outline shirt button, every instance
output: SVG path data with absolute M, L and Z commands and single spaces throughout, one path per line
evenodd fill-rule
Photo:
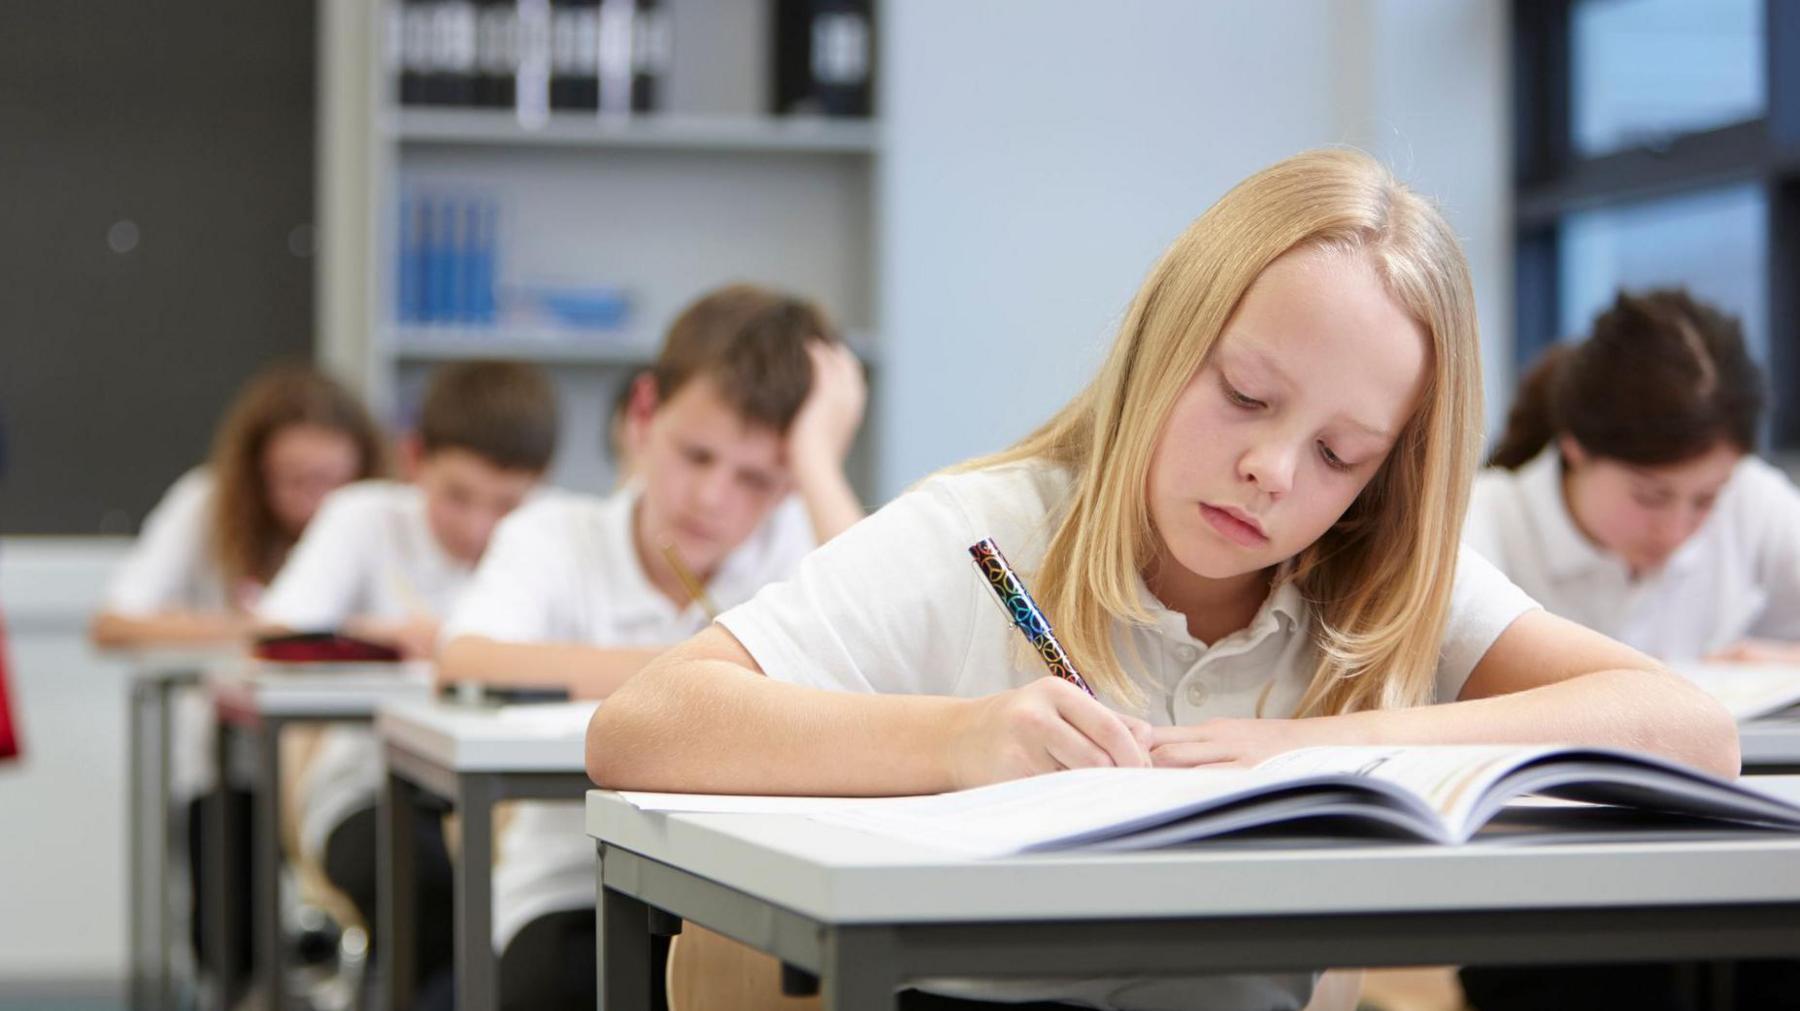
M 1178 645 L 1175 651 L 1176 655 L 1181 661 L 1190 663 L 1196 659 L 1198 652 L 1195 647 L 1186 644 Z
M 1189 705 L 1196 707 L 1204 706 L 1208 699 L 1209 693 L 1206 686 L 1198 680 L 1191 680 L 1185 690 L 1186 699 Z

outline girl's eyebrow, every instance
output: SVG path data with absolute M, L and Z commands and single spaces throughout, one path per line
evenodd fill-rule
M 1256 346 L 1239 344 L 1221 347 L 1221 357 L 1228 355 L 1234 359 L 1246 358 L 1250 360 L 1247 364 L 1266 372 L 1281 386 L 1290 390 L 1294 388 L 1293 382 L 1274 357 Z M 1384 443 L 1393 441 L 1393 435 L 1386 429 L 1349 416 L 1342 416 L 1342 422 Z

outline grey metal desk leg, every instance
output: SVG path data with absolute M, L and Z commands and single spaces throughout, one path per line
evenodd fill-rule
M 600 884 L 597 905 L 597 990 L 599 1011 L 637 1011 L 651 1007 L 652 977 L 656 970 L 653 960 L 648 906 L 639 900 Z
M 492 1011 L 498 1004 L 497 962 L 492 939 L 493 810 L 498 794 L 498 784 L 493 776 L 479 773 L 458 775 L 456 800 L 460 858 L 455 869 L 454 921 L 455 933 L 455 986 L 458 1011 Z
M 257 766 L 252 823 L 252 850 L 254 951 L 260 968 L 270 1009 L 281 1011 L 287 1006 L 287 982 L 286 947 L 282 942 L 280 883 L 283 862 L 279 820 L 281 783 L 280 740 L 283 721 L 267 720 L 254 733 Z
M 173 739 L 172 700 L 178 686 L 170 679 L 158 678 L 150 696 L 154 706 L 151 725 L 155 732 L 152 790 L 144 796 L 150 805 L 149 828 L 152 840 L 155 918 L 157 941 L 155 954 L 159 983 L 157 1007 L 171 1011 L 181 1006 L 174 964 L 177 931 L 180 924 L 175 912 L 172 886 L 174 854 L 178 849 L 184 862 L 187 857 L 187 847 L 176 847 L 177 837 L 170 819 L 172 797 L 173 775 L 170 745 Z M 181 841 L 186 839 L 186 822 L 183 818 Z
M 231 781 L 232 728 L 223 722 L 217 724 L 215 740 L 215 764 L 217 772 L 217 797 L 206 808 L 207 857 L 199 872 L 206 882 L 206 929 L 204 938 L 212 980 L 212 1009 L 230 1008 L 242 968 L 237 964 L 235 934 L 244 925 L 231 923 L 232 903 L 227 893 L 237 879 L 236 869 L 240 842 L 231 829 L 226 803 Z
M 820 992 L 824 1011 L 863 1011 L 867 1009 L 892 1009 L 898 1006 L 898 946 L 891 931 L 880 927 L 838 927 L 826 929 L 820 978 Z
M 387 998 L 386 1011 L 408 1011 L 412 1007 L 417 973 L 417 914 L 415 853 L 417 849 L 415 821 L 419 788 L 389 768 L 379 802 L 377 865 L 379 935 L 375 946 L 377 971 L 385 974 L 383 985 Z
M 168 960 L 158 961 L 159 937 L 164 920 L 155 904 L 160 874 L 154 862 L 160 847 L 153 835 L 161 826 L 161 819 L 153 817 L 156 796 L 155 769 L 156 724 L 154 709 L 154 684 L 148 680 L 136 680 L 131 686 L 128 709 L 129 801 L 130 958 L 130 1005 L 136 1009 L 161 1009 Z

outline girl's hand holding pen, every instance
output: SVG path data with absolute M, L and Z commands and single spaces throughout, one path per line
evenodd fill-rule
M 970 701 L 954 728 L 947 757 L 953 785 L 960 789 L 1066 769 L 1089 767 L 1146 767 L 1150 765 L 1151 725 L 1140 719 L 1114 712 L 1070 682 L 1054 677 L 1044 677 L 1018 688 Z

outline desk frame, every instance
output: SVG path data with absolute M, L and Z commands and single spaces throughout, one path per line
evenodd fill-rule
M 687 919 L 779 958 L 785 965 L 816 977 L 825 1011 L 858 1011 L 897 1007 L 895 992 L 908 982 L 929 977 L 1019 977 L 1093 974 L 1154 975 L 1304 971 L 1322 966 L 1365 967 L 1431 964 L 1542 964 L 1623 961 L 1800 957 L 1800 902 L 1761 905 L 1707 904 L 1649 907 L 1585 907 L 1316 915 L 1222 916 L 1144 919 L 1088 918 L 1062 921 L 839 923 L 823 921 L 613 844 L 597 843 L 599 1009 L 627 1011 L 647 1006 L 654 966 L 650 939 L 660 913 Z
M 172 781 L 170 743 L 173 736 L 172 697 L 199 683 L 199 667 L 177 665 L 132 677 L 129 692 L 127 726 L 128 835 L 130 996 L 131 1007 L 151 1011 L 175 1011 L 183 1002 L 173 965 L 177 927 L 171 885 L 177 836 L 170 810 Z M 179 837 L 186 838 L 185 821 Z
M 379 949 L 384 964 L 387 1011 L 406 1011 L 413 1006 L 417 957 L 415 876 L 412 859 L 417 846 L 414 812 L 428 796 L 448 803 L 458 812 L 454 872 L 454 964 L 456 1005 L 459 1011 L 493 1011 L 498 1005 L 498 961 L 492 938 L 493 813 L 495 804 L 507 800 L 580 800 L 591 787 L 584 772 L 454 770 L 387 741 L 383 743 L 386 771 L 378 821 Z
M 374 712 L 347 712 L 329 707 L 268 713 L 232 707 L 228 714 L 215 705 L 219 725 L 216 742 L 220 789 L 246 778 L 234 774 L 243 763 L 236 760 L 240 740 L 251 752 L 249 782 L 253 796 L 251 830 L 248 845 L 251 860 L 253 949 L 272 1011 L 283 1011 L 290 1006 L 288 947 L 282 941 L 280 878 L 285 859 L 280 838 L 281 782 L 280 738 L 283 730 L 291 726 L 331 724 L 371 725 Z M 216 1007 L 222 1007 L 233 983 L 245 970 L 236 964 L 228 918 L 227 883 L 236 879 L 237 866 L 246 845 L 232 830 L 225 803 L 213 804 L 206 830 L 215 844 L 213 859 L 205 871 L 210 880 L 207 943 L 218 956 L 215 978 Z

